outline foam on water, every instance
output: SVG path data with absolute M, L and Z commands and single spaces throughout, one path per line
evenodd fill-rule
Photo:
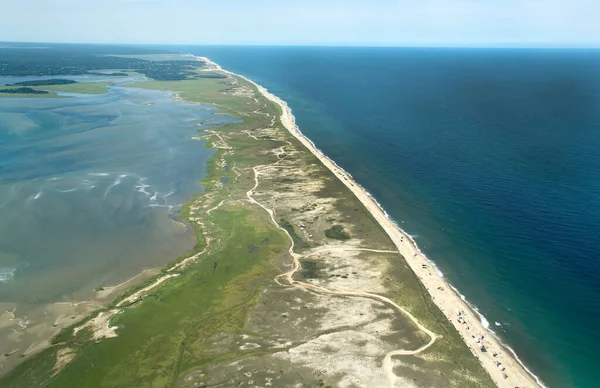
M 477 307 L 470 303 L 463 294 L 459 292 L 456 288 L 449 284 L 449 285 L 460 298 L 479 316 L 482 326 L 487 330 L 489 334 L 493 336 L 501 345 L 503 347 L 510 352 L 517 361 L 534 379 L 540 386 L 546 388 L 546 385 L 543 384 L 539 377 L 532 372 L 522 361 L 517 355 L 515 351 L 500 338 L 494 331 L 490 329 L 490 325 L 488 321 L 483 314 L 481 314 Z M 495 322 L 496 326 L 502 326 L 497 322 Z
M 170 211 L 177 207 L 181 206 L 183 204 L 175 204 L 169 203 L 169 198 L 178 192 L 176 189 L 172 189 L 163 195 L 157 188 L 147 182 L 148 178 L 135 173 L 127 172 L 103 172 L 101 173 L 90 173 L 87 175 L 104 178 L 105 177 L 114 177 L 105 189 L 103 198 L 106 199 L 115 187 L 122 184 L 129 179 L 133 180 L 133 188 L 139 193 L 143 194 L 149 201 L 148 207 L 165 207 Z M 103 182 L 83 180 L 83 187 L 88 190 L 94 188 L 99 184 L 103 184 Z M 57 190 L 61 192 L 67 192 L 76 190 L 78 189 L 71 189 L 67 190 Z
M 597 244 L 592 232 L 598 224 L 598 157 L 594 150 L 598 146 L 597 115 L 593 108 L 599 94 L 598 52 L 581 50 L 353 49 L 281 48 L 202 48 L 189 51 L 213 57 L 221 64 L 258 80 L 287 99 L 304 130 L 322 149 L 350 171 L 377 196 L 401 226 L 423 238 L 415 238 L 444 271 L 446 277 L 482 310 L 490 328 L 502 335 L 540 376 L 557 386 L 595 387 L 599 377 L 593 349 L 599 338 L 592 322 L 598 322 L 598 260 L 594 260 Z M 357 74 L 369 74 L 375 69 L 380 71 L 354 83 Z M 417 96 L 409 90 L 420 90 Z
M 16 268 L 0 268 L 0 282 L 5 283 L 9 281 L 14 278 L 14 275 L 16 271 Z
M 21 100 L 2 104 L 0 114 L 24 113 L 41 126 L 38 131 L 31 131 L 24 136 L 13 136 L 0 131 L 0 152 L 3 156 L 0 180 L 0 203 L 2 218 L 0 224 L 0 298 L 19 306 L 20 318 L 27 314 L 27 309 L 59 301 L 69 294 L 69 299 L 85 298 L 99 283 L 116 284 L 146 268 L 156 268 L 188 251 L 196 243 L 194 233 L 177 224 L 178 205 L 203 190 L 199 182 L 205 174 L 205 162 L 215 151 L 189 138 L 198 134 L 192 120 L 210 120 L 215 110 L 172 100 L 166 93 L 133 88 L 121 90 L 112 87 L 110 92 L 84 99 L 40 99 L 25 102 Z M 5 337 L 13 329 L 22 330 L 15 318 L 10 327 L 0 327 L 1 336 Z M 3 120 L 1 127 L 10 129 L 19 124 L 15 119 Z M 144 106 L 145 102 L 153 102 L 152 110 Z M 224 116 L 219 117 L 223 122 L 234 121 Z M 21 150 L 32 150 L 26 156 Z M 30 340 L 23 338 L 25 347 Z
M 145 190 L 150 187 L 148 184 L 144 183 L 146 179 L 145 178 L 141 178 L 138 182 L 138 184 L 139 185 L 135 186 L 138 191 L 139 192 L 146 195 L 146 196 L 150 196 L 152 195 L 149 191 Z
M 489 321 L 479 311 L 477 307 L 467 301 L 465 296 L 458 291 L 455 287 L 448 283 L 449 285 L 472 310 L 479 316 L 482 327 L 497 339 L 500 344 L 511 352 L 517 361 L 538 383 L 542 387 L 546 387 L 536 375 L 529 369 L 525 365 L 516 354 L 515 351 L 503 342 L 490 327 Z M 353 182 L 366 193 L 380 209 L 388 220 L 398 229 L 402 231 L 408 238 L 417 250 L 427 261 L 432 267 L 438 276 L 444 278 L 443 273 L 435 263 L 425 255 L 418 245 L 415 240 L 418 236 L 407 233 L 387 212 L 374 196 L 361 185 L 355 181 Z M 278 102 L 283 106 L 284 110 L 288 110 L 292 120 L 292 124 L 295 128 L 314 148 L 318 152 L 330 161 L 333 165 L 347 176 L 353 179 L 352 175 L 345 170 L 325 154 L 322 150 L 317 147 L 313 141 L 302 133 L 296 123 L 296 120 L 289 105 L 278 97 L 273 95 Z M 243 77 L 252 82 L 249 78 Z M 264 90 L 269 93 L 265 87 Z
M 474 311 L 476 312 L 480 319 L 480 321 L 483 327 L 488 330 L 492 332 L 494 331 L 490 329 L 490 324 L 483 314 L 481 314 L 477 307 L 473 306 Z
M 104 198 L 106 198 L 112 189 L 121 183 L 122 179 L 123 176 L 120 176 L 114 180 L 112 184 L 108 186 L 104 193 Z

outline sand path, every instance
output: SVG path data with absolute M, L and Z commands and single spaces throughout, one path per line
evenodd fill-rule
M 243 76 L 224 70 L 217 64 L 204 57 L 195 57 L 199 60 L 206 62 L 212 70 L 242 78 L 254 85 L 265 98 L 279 105 L 282 111 L 280 118 L 282 125 L 345 184 L 369 211 L 386 232 L 413 271 L 418 277 L 429 292 L 433 300 L 457 330 L 471 351 L 487 371 L 497 386 L 502 388 L 527 387 L 545 387 L 541 381 L 527 369 L 512 350 L 502 345 L 499 340 L 484 327 L 479 318 L 467 303 L 449 285 L 445 280 L 432 269 L 428 260 L 418 248 L 413 240 L 393 222 L 369 194 L 347 173 L 315 147 L 313 143 L 301 133 L 296 124 L 290 108 L 285 101 L 270 93 L 262 86 Z M 489 352 L 482 353 L 473 337 L 486 333 L 484 342 Z M 456 313 L 461 310 L 465 324 L 457 322 Z M 274 221 L 272 211 L 262 206 L 269 213 Z M 299 259 L 290 251 L 295 263 Z M 502 365 L 504 372 L 499 368 L 498 363 Z M 389 354 L 390 359 L 395 354 Z M 252 189 L 249 193 L 250 200 Z
M 434 343 L 437 338 L 436 334 L 421 324 L 419 320 L 402 307 L 398 305 L 388 298 L 380 295 L 366 292 L 343 290 L 334 290 L 311 284 L 299 281 L 293 279 L 293 275 L 299 270 L 300 266 L 299 259 L 303 256 L 294 252 L 294 240 L 287 230 L 279 225 L 274 218 L 274 213 L 272 209 L 268 208 L 253 198 L 253 194 L 259 184 L 259 168 L 265 166 L 253 166 L 255 184 L 253 188 L 246 193 L 248 200 L 264 209 L 269 214 L 271 222 L 279 229 L 286 234 L 291 243 L 288 252 L 293 259 L 292 267 L 289 271 L 277 276 L 275 280 L 279 285 L 286 286 L 278 280 L 283 277 L 287 280 L 287 284 L 291 285 L 298 288 L 321 294 L 348 297 L 355 297 L 366 298 L 382 302 L 395 310 L 408 317 L 419 329 L 427 334 L 431 338 L 426 344 L 415 350 L 407 350 L 401 349 L 392 351 L 386 354 L 383 361 L 383 369 L 388 381 L 389 388 L 394 388 L 397 376 L 393 373 L 393 363 L 391 358 L 395 356 L 406 355 L 415 355 L 427 349 Z M 379 250 L 362 248 L 346 249 L 341 250 L 351 250 L 370 251 L 386 253 L 399 253 L 395 251 Z

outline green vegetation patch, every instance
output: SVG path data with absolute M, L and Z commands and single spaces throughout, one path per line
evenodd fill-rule
M 231 206 L 220 210 L 215 226 L 217 235 L 231 237 L 223 240 L 222 246 L 188 268 L 178 277 L 170 279 L 152 292 L 158 297 L 147 298 L 114 317 L 111 324 L 117 326 L 118 337 L 96 342 L 87 340 L 90 334 L 82 331 L 74 338 L 66 338 L 79 354 L 62 372 L 54 377 L 46 376 L 45 385 L 56 387 L 96 387 L 103 386 L 126 387 L 156 387 L 175 386 L 180 374 L 191 367 L 210 363 L 213 357 L 207 338 L 219 333 L 242 333 L 247 322 L 247 315 L 261 292 L 278 272 L 270 263 L 270 258 L 284 253 L 288 242 L 283 233 L 261 216 L 254 214 L 258 209 L 241 206 Z M 4 377 L 2 384 L 7 387 L 31 387 L 31 377 L 23 374 L 48 373 L 47 366 L 54 353 L 44 352 L 21 365 Z M 248 253 L 249 245 L 261 245 L 261 249 Z M 260 244 L 268 234 L 269 245 Z
M 127 57 L 126 53 L 133 51 L 143 52 L 139 49 L 116 47 L 98 46 L 60 45 L 48 44 L 45 50 L 33 50 L 13 48 L 8 49 L 0 47 L 0 57 L 2 61 L 0 68 L 0 76 L 51 76 L 82 75 L 102 70 L 134 70 L 151 78 L 159 80 L 182 80 L 198 74 L 194 71 L 205 66 L 203 62 L 196 60 L 166 60 L 162 61 L 150 60 L 153 56 L 141 55 Z M 146 54 L 155 50 L 144 50 Z
M 339 225 L 335 225 L 325 231 L 326 238 L 327 237 L 332 239 L 343 240 L 347 240 L 351 238 L 351 236 L 344 230 L 343 226 Z
M 129 84 L 127 86 L 152 90 L 171 91 L 176 92 L 183 100 L 199 103 L 204 103 L 218 107 L 222 112 L 239 118 L 243 118 L 244 122 L 241 129 L 237 124 L 230 126 L 220 127 L 219 130 L 235 129 L 236 131 L 247 128 L 260 128 L 257 124 L 258 121 L 262 125 L 268 125 L 269 122 L 264 120 L 266 116 L 253 114 L 247 102 L 248 98 L 232 98 L 230 94 L 223 93 L 231 90 L 234 86 L 228 80 L 219 78 L 203 78 L 197 79 L 177 81 L 166 81 L 144 82 Z M 270 104 L 268 109 L 275 109 L 274 105 Z M 262 108 L 262 106 L 256 103 L 255 108 Z M 196 77 L 203 74 L 200 72 L 196 72 Z M 265 145 L 257 146 L 262 149 Z
M 156 387 L 176 387 L 181 376 L 191 369 L 213 364 L 218 361 L 215 357 L 234 359 L 246 357 L 248 352 L 234 351 L 215 356 L 215 349 L 209 339 L 223 333 L 239 334 L 245 332 L 249 314 L 260 294 L 279 272 L 273 264 L 287 254 L 290 239 L 273 224 L 265 210 L 257 206 L 223 204 L 209 214 L 194 209 L 198 203 L 207 203 L 206 207 L 216 207 L 222 200 L 242 196 L 254 185 L 254 177 L 243 169 L 233 171 L 233 167 L 257 165 L 265 161 L 260 151 L 267 143 L 249 142 L 243 139 L 227 141 L 237 151 L 231 155 L 219 148 L 208 162 L 207 176 L 202 182 L 206 192 L 192 199 L 183 209 L 179 215 L 187 221 L 201 216 L 205 229 L 198 223 L 190 221 L 199 241 L 190 255 L 206 250 L 204 254 L 184 268 L 173 271 L 180 276 L 168 279 L 140 301 L 123 308 L 123 312 L 112 317 L 111 324 L 117 326 L 117 337 L 99 341 L 89 340 L 89 332 L 81 332 L 76 337 L 67 329 L 53 340 L 60 344 L 27 360 L 1 379 L 0 386 L 13 387 L 47 386 L 52 387 L 97 387 L 104 386 L 125 387 L 133 386 Z M 207 78 L 193 81 L 150 82 L 142 86 L 181 92 L 180 86 L 203 101 L 222 104 L 222 110 L 237 117 L 244 116 L 244 121 L 219 127 L 219 131 L 239 132 L 267 125 L 269 121 L 264 115 L 248 115 L 265 104 L 262 99 L 254 105 L 247 103 L 248 97 L 224 96 L 221 90 L 232 87 L 221 79 Z M 51 366 L 55 365 L 57 348 L 63 346 L 62 341 L 78 354 L 62 371 L 54 376 Z M 151 283 L 152 279 L 129 290 L 126 295 Z M 221 178 L 225 176 L 237 184 L 221 184 Z M 203 230 L 209 234 L 212 242 L 207 248 Z M 208 135 L 206 145 L 210 146 L 218 138 Z M 54 85 L 58 87 L 74 87 L 82 84 Z M 125 296 L 121 296 L 113 302 L 112 306 Z M 88 322 L 97 312 L 84 320 Z
M 313 260 L 301 260 L 301 269 L 300 274 L 301 278 L 306 279 L 311 279 L 318 278 L 319 276 L 320 269 L 317 262 Z
M 19 87 L 15 88 L 10 88 L 0 89 L 0 93 L 13 94 L 49 94 L 49 92 L 48 91 L 38 90 L 27 87 Z
M 112 84 L 111 82 L 79 82 L 74 84 L 54 85 L 43 86 L 43 90 L 59 91 L 72 93 L 91 94 L 102 94 L 107 92 L 108 86 Z
M 46 80 L 34 80 L 18 82 L 13 84 L 8 85 L 11 86 L 37 86 L 56 85 L 60 85 L 73 84 L 77 83 L 77 81 L 65 79 L 48 79 Z
M 37 97 L 55 97 L 58 95 L 54 92 L 62 92 L 88 94 L 101 94 L 106 93 L 108 86 L 112 84 L 112 82 L 76 82 L 72 83 L 45 85 L 39 85 L 36 89 L 29 87 L 25 87 L 13 85 L 6 85 L 0 90 L 0 94 L 10 94 L 11 96 L 34 95 Z
M 254 167 L 279 161 L 275 152 L 266 152 L 288 144 L 293 148 L 299 146 L 297 141 L 284 131 L 285 142 L 260 134 L 261 141 L 254 141 L 248 136 L 272 125 L 270 115 L 281 114 L 279 107 L 258 94 L 253 86 L 240 78 L 228 79 L 210 77 L 167 82 L 159 81 L 129 85 L 148 89 L 172 91 L 180 98 L 195 103 L 206 103 L 217 106 L 221 112 L 239 118 L 237 122 L 218 127 L 201 137 L 207 146 L 220 144 L 207 165 L 207 177 L 201 182 L 206 192 L 195 197 L 183 207 L 180 216 L 189 222 L 196 234 L 197 243 L 192 252 L 178 260 L 203 252 L 196 260 L 174 270 L 175 262 L 168 266 L 176 276 L 167 280 L 144 297 L 121 308 L 122 312 L 112 317 L 111 325 L 117 326 L 117 337 L 98 341 L 92 340 L 90 330 L 80 331 L 74 336 L 72 329 L 65 330 L 53 339 L 56 345 L 32 357 L 0 379 L 0 387 L 174 387 L 191 386 L 190 372 L 202 370 L 212 373 L 222 364 L 283 350 L 270 348 L 242 349 L 235 339 L 248 334 L 259 337 L 267 335 L 250 331 L 259 297 L 280 272 L 277 268 L 285 261 L 289 262 L 288 250 L 290 242 L 288 236 L 272 222 L 268 213 L 247 201 L 247 190 L 252 190 L 258 202 L 271 191 L 295 182 L 262 180 L 256 188 Z M 408 266 L 400 262 L 390 268 L 389 297 L 406 307 L 427 326 L 442 336 L 425 354 L 440 362 L 423 364 L 425 369 L 431 366 L 444 373 L 443 381 L 457 381 L 456 386 L 491 386 L 491 381 Z M 352 226 L 352 232 L 381 249 L 391 246 L 388 238 L 362 205 L 317 159 L 303 148 L 285 161 L 294 160 L 311 171 L 309 178 L 321 180 L 325 184 L 319 196 L 339 198 L 335 204 L 338 215 L 330 221 Z M 296 222 L 297 210 L 289 212 L 275 208 L 280 224 L 293 239 L 296 252 L 311 247 L 296 231 L 291 222 Z M 302 259 L 299 275 L 305 278 L 316 278 L 328 268 L 319 261 Z M 74 352 L 76 358 L 59 373 L 54 373 L 58 352 L 66 346 Z M 329 239 L 348 240 L 350 236 L 341 225 L 334 225 L 324 233 Z M 117 298 L 108 309 L 131 293 L 148 285 L 167 272 L 165 268 L 162 273 Z M 469 379 L 463 376 L 473 376 L 486 384 L 464 384 Z M 365 260 L 376 260 L 370 252 L 364 256 Z M 292 313 L 277 314 L 287 321 Z M 232 184 L 223 184 L 222 177 L 229 178 Z M 98 311 L 85 318 L 84 323 L 97 315 Z M 224 386 L 229 380 L 224 381 L 210 386 Z M 80 85 L 55 85 L 55 87 L 72 87 Z M 196 71 L 192 77 L 199 77 L 203 72 Z M 439 377 L 429 385 L 438 385 Z M 420 381 L 424 374 L 414 374 Z M 283 131 L 279 123 L 274 126 Z M 414 372 L 408 368 L 407 375 Z
M 208 79 L 223 79 L 227 78 L 227 76 L 222 74 L 214 73 L 203 73 L 196 76 L 194 77 L 196 78 L 198 78 L 203 79 L 201 78 Z
M 279 223 L 290 235 L 294 242 L 294 247 L 299 249 L 308 248 L 311 246 L 301 238 L 296 232 L 292 224 L 291 225 L 288 221 L 284 219 L 280 219 Z

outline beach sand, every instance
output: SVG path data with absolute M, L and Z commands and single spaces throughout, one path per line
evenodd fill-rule
M 243 76 L 224 70 L 217 64 L 204 57 L 195 57 L 208 63 L 212 69 L 243 78 L 257 87 L 258 91 L 271 101 L 279 105 L 282 111 L 281 122 L 290 133 L 297 139 L 346 185 L 368 210 L 389 236 L 408 264 L 427 289 L 435 303 L 454 326 L 464 340 L 469 349 L 487 371 L 498 387 L 506 388 L 525 387 L 545 387 L 536 376 L 529 372 L 513 351 L 505 346 L 489 331 L 484 327 L 477 314 L 445 280 L 438 274 L 410 236 L 399 228 L 387 215 L 367 191 L 355 182 L 350 174 L 343 170 L 316 148 L 314 144 L 300 132 L 290 108 L 287 103 L 269 92 L 262 86 Z M 486 352 L 481 351 L 477 340 L 481 335 L 485 336 L 480 342 L 486 347 Z M 458 321 L 459 313 L 464 323 Z

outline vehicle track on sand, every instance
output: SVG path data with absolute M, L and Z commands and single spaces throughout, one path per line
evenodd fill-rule
M 409 312 L 388 298 L 380 295 L 361 291 L 333 290 L 300 281 L 294 280 L 293 275 L 300 269 L 300 261 L 301 255 L 294 252 L 294 242 L 288 231 L 277 223 L 275 219 L 273 210 L 266 207 L 253 198 L 253 194 L 259 184 L 259 168 L 265 166 L 255 166 L 253 168 L 255 183 L 253 188 L 247 191 L 246 195 L 249 201 L 261 207 L 269 214 L 271 222 L 279 229 L 285 233 L 291 242 L 288 252 L 293 259 L 292 267 L 289 271 L 277 276 L 274 280 L 280 285 L 285 286 L 290 285 L 297 288 L 306 290 L 321 294 L 328 295 L 352 297 L 361 297 L 381 302 L 391 307 L 398 312 L 407 317 L 416 325 L 418 329 L 426 333 L 430 338 L 428 343 L 415 350 L 407 350 L 401 349 L 388 352 L 385 356 L 383 362 L 383 369 L 387 378 L 389 388 L 394 388 L 397 377 L 393 371 L 393 366 L 392 357 L 404 355 L 415 355 L 427 349 L 434 343 L 437 338 L 436 334 L 421 324 L 420 321 Z M 399 252 L 368 249 L 355 248 L 350 250 L 355 250 L 379 252 L 384 253 L 397 253 Z M 281 283 L 279 278 L 285 278 L 288 284 Z
M 393 371 L 393 366 L 392 357 L 406 355 L 414 355 L 422 352 L 431 346 L 435 342 L 438 337 L 435 333 L 423 326 L 418 319 L 409 312 L 388 298 L 381 295 L 360 291 L 334 290 L 292 279 L 294 274 L 299 270 L 301 255 L 294 252 L 294 242 L 289 232 L 277 223 L 274 216 L 274 211 L 268 208 L 253 198 L 253 194 L 259 184 L 260 167 L 274 166 L 287 158 L 287 154 L 282 157 L 279 155 L 284 153 L 285 146 L 282 146 L 277 153 L 278 161 L 270 165 L 261 165 L 253 167 L 255 184 L 246 194 L 249 201 L 259 206 L 269 214 L 271 222 L 280 230 L 284 232 L 290 241 L 290 246 L 288 252 L 292 258 L 292 267 L 289 271 L 279 275 L 274 279 L 279 285 L 286 286 L 290 286 L 320 294 L 347 297 L 358 297 L 365 298 L 381 302 L 389 306 L 401 314 L 407 317 L 422 331 L 428 335 L 430 339 L 426 344 L 415 350 L 408 350 L 400 349 L 388 352 L 385 356 L 383 362 L 383 369 L 386 375 L 389 388 L 394 388 L 397 377 Z M 344 250 L 367 251 L 385 253 L 400 253 L 396 251 L 388 251 L 364 248 L 350 248 Z M 262 113 L 267 116 L 271 116 L 271 123 L 270 127 L 273 128 L 276 121 L 276 116 L 266 113 L 256 111 L 253 113 Z M 233 73 L 223 70 L 217 65 L 207 60 L 211 64 L 215 66 L 216 70 L 232 75 Z M 285 278 L 288 284 L 287 285 L 280 282 L 279 278 Z M 247 134 L 257 140 L 259 139 L 247 132 Z M 292 144 L 288 141 L 282 140 L 289 145 Z

